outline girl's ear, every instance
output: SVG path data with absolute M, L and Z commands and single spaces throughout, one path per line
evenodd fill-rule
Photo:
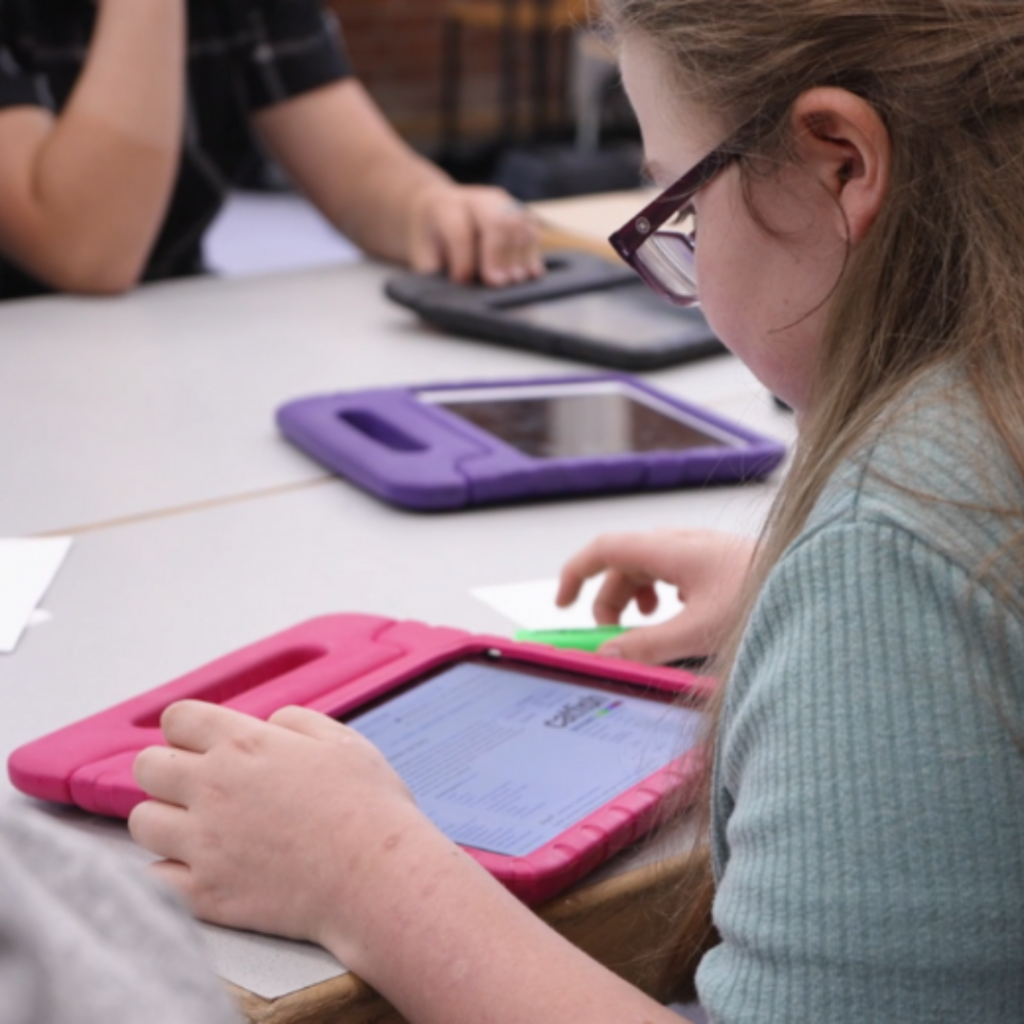
M 843 236 L 855 245 L 864 239 L 880 212 L 888 187 L 891 157 L 889 133 L 877 111 L 864 99 L 844 89 L 821 86 L 801 94 L 791 109 L 792 128 L 797 154 L 806 166 L 821 182 L 841 207 L 844 223 L 837 225 Z

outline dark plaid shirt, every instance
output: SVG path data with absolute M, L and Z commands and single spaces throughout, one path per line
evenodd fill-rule
M 319 0 L 188 0 L 189 39 L 187 116 L 181 166 L 170 208 L 144 274 L 147 281 L 201 271 L 201 239 L 231 188 L 259 158 L 249 126 L 249 114 L 349 75 L 349 65 L 336 22 L 322 10 Z M 28 104 L 59 111 L 66 103 L 85 61 L 96 15 L 92 0 L 0 0 L 0 108 Z M 0 256 L 0 298 L 48 290 Z

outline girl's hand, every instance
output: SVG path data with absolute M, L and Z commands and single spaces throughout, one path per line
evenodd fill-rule
M 600 537 L 574 556 L 563 568 L 556 602 L 561 608 L 573 604 L 585 580 L 601 573 L 606 574 L 593 607 L 594 619 L 601 625 L 618 623 L 622 613 L 633 600 L 645 615 L 655 611 L 658 601 L 653 584 L 660 580 L 675 586 L 685 607 L 679 614 L 662 624 L 631 630 L 602 645 L 600 653 L 652 664 L 662 664 L 680 659 L 715 655 L 732 622 L 757 543 L 750 538 L 711 531 L 662 531 L 640 534 L 611 534 Z
M 414 192 L 410 206 L 407 249 L 409 265 L 416 271 L 429 273 L 446 270 L 452 280 L 465 283 L 477 276 L 488 285 L 501 286 L 528 280 L 544 273 L 538 228 L 525 209 L 499 188 L 484 186 L 461 186 L 442 181 L 432 183 Z
M 338 929 L 339 909 L 358 917 L 360 881 L 372 862 L 379 872 L 390 849 L 411 830 L 434 828 L 418 810 L 410 793 L 379 751 L 357 732 L 319 713 L 291 706 L 276 712 L 267 722 L 209 703 L 187 700 L 168 707 L 160 721 L 169 746 L 148 748 L 139 754 L 134 768 L 137 781 L 153 799 L 136 806 L 128 821 L 134 840 L 165 859 L 154 870 L 185 895 L 197 916 L 223 924 L 323 943 L 327 928 Z

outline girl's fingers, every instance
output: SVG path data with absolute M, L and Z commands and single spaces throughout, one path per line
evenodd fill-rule
M 595 541 L 580 551 L 566 562 L 560 573 L 558 589 L 555 602 L 558 607 L 567 607 L 575 602 L 584 583 L 589 579 L 606 571 L 610 567 L 604 555 L 598 551 L 599 541 Z
M 603 625 L 610 625 L 618 622 L 623 611 L 635 600 L 640 604 L 639 595 L 643 592 L 647 597 L 646 604 L 650 604 L 649 595 L 654 594 L 650 584 L 637 581 L 623 574 L 616 569 L 610 569 L 606 573 L 594 601 L 592 609 L 596 623 Z M 655 607 L 658 600 L 654 597 Z
M 276 710 L 268 719 L 269 723 L 312 738 L 335 742 L 351 734 L 351 730 L 336 720 L 320 712 L 293 705 Z
M 141 846 L 162 858 L 181 863 L 187 862 L 186 837 L 189 823 L 188 816 L 189 812 L 182 808 L 156 800 L 146 800 L 135 807 L 129 815 L 128 826 L 132 838 Z
M 579 595 L 580 590 L 587 577 L 583 576 L 567 565 L 561 570 L 555 600 L 556 607 L 567 607 L 573 604 Z
M 602 536 L 572 557 L 562 569 L 556 603 L 560 608 L 569 605 L 576 599 L 583 584 L 589 578 L 611 570 L 633 581 L 634 589 L 651 584 L 658 580 L 671 580 L 673 565 L 668 555 L 664 538 L 656 534 L 613 534 Z
M 147 794 L 163 802 L 183 807 L 190 803 L 195 791 L 195 781 L 200 755 L 191 751 L 160 746 L 154 746 L 145 749 L 138 754 L 133 765 L 133 773 L 137 782 Z
M 709 653 L 698 634 L 689 628 L 686 620 L 687 612 L 683 612 L 659 625 L 632 629 L 603 644 L 598 653 L 652 665 L 663 665 L 686 658 L 704 657 Z
M 635 601 L 641 613 L 648 616 L 658 609 L 659 599 L 656 591 L 653 585 L 649 584 L 640 586 L 637 590 L 635 597 Z
M 171 746 L 198 753 L 206 752 L 218 741 L 226 736 L 243 732 L 252 728 L 253 719 L 239 712 L 206 701 L 184 700 L 171 705 L 161 714 L 160 725 L 166 739 Z

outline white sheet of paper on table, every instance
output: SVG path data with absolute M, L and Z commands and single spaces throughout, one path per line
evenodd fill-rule
M 567 609 L 557 608 L 554 602 L 558 586 L 557 578 L 509 584 L 476 587 L 471 590 L 472 595 L 487 604 L 521 628 L 531 630 L 564 630 L 593 628 L 595 624 L 591 608 L 603 578 L 599 577 L 587 581 L 575 603 Z M 658 624 L 677 614 L 682 608 L 675 587 L 660 582 L 655 585 L 659 600 L 658 609 L 650 616 L 641 615 L 635 604 L 630 605 L 622 615 L 621 624 L 630 627 Z
M 0 538 L 0 653 L 10 653 L 14 651 L 23 633 L 66 556 L 71 544 L 70 537 L 49 537 L 45 538 Z

